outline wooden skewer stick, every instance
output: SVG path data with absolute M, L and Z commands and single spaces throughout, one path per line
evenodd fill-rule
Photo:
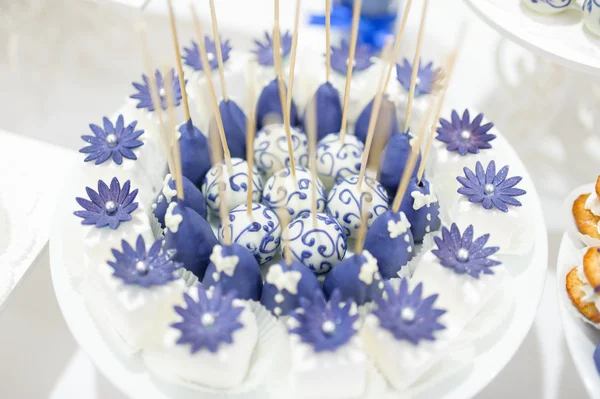
M 316 155 L 317 151 L 316 146 L 317 129 L 316 118 L 318 112 L 316 102 L 309 105 L 310 109 L 307 110 L 306 115 L 305 125 L 308 137 L 309 149 L 309 164 L 311 176 L 311 184 L 310 182 L 312 199 L 311 204 L 311 211 L 313 226 L 316 226 L 317 222 L 317 185 L 318 179 L 316 161 Z
M 326 58 L 326 82 L 329 82 L 330 78 L 331 60 L 331 48 L 330 50 L 331 44 L 330 36 L 331 26 L 331 0 L 326 0 Z M 411 1 L 413 0 L 408 0 Z
M 288 82 L 286 110 L 288 114 L 291 113 L 291 109 L 293 88 L 295 69 L 296 57 L 297 49 L 300 11 L 301 4 L 301 0 L 297 0 L 296 3 L 293 38 L 292 39 L 292 45 L 290 57 L 290 68 Z M 288 118 L 288 122 L 291 122 L 289 116 Z
M 392 71 L 396 63 L 399 53 L 400 48 L 400 44 L 402 39 L 412 4 L 412 0 L 406 0 L 406 4 L 402 15 L 402 19 L 396 35 L 394 46 L 391 57 L 391 61 L 388 67 L 387 74 L 384 86 L 384 92 L 386 91 L 389 84 L 390 79 Z
M 424 120 L 415 144 L 412 146 L 412 150 L 405 166 L 401 180 L 392 205 L 392 210 L 394 213 L 398 212 L 403 198 L 414 170 L 420 150 L 422 141 L 426 133 L 430 119 L 431 119 L 434 107 L 429 107 L 427 114 Z M 431 129 L 435 129 L 435 124 L 433 124 Z
M 383 96 L 383 86 L 385 79 L 385 67 L 379 81 L 377 91 L 375 98 L 369 123 L 365 146 L 361 163 L 361 167 L 359 173 L 358 184 L 359 190 L 363 182 L 367 166 L 369 155 L 378 118 Z M 390 43 L 391 42 L 387 41 L 382 54 L 382 58 L 384 65 L 391 60 L 389 60 Z
M 466 32 L 466 24 L 463 24 L 454 50 L 450 55 L 446 64 L 446 71 L 444 72 L 440 71 L 439 73 L 445 73 L 444 80 L 440 92 L 432 128 L 427 139 L 427 141 L 421 161 L 417 174 L 417 180 L 419 184 L 422 179 L 425 167 L 431 148 L 437 124 L 440 118 L 450 80 L 453 74 L 458 52 L 462 45 Z
M 281 43 L 281 39 L 279 25 L 279 0 L 274 0 L 274 18 L 275 22 L 273 35 L 274 43 L 274 60 L 276 76 L 283 117 L 283 121 L 286 137 L 291 173 L 294 181 L 297 181 L 296 176 L 296 170 L 295 159 L 293 151 L 291 131 L 290 110 L 287 105 L 287 95 L 291 96 L 290 92 L 286 93 L 282 76 Z M 293 35 L 297 35 L 295 31 Z
M 214 0 L 210 0 L 210 5 L 212 25 L 213 34 L 216 50 L 220 80 L 224 102 L 229 102 L 226 90 L 226 85 L 224 73 L 223 59 L 220 39 L 215 7 Z M 206 67 L 210 68 L 208 65 Z
M 349 97 L 353 69 L 358 35 L 358 30 L 360 11 L 362 7 L 362 0 L 354 0 L 353 9 L 351 40 L 350 44 L 346 78 L 342 114 L 342 119 L 340 133 L 340 141 L 344 143 L 347 127 L 347 117 Z
M 246 149 L 246 158 L 248 165 L 248 181 L 247 204 L 247 215 L 252 215 L 253 194 L 253 182 L 254 152 L 254 143 L 256 124 L 255 120 L 256 108 L 256 102 L 254 86 L 252 83 L 247 86 L 248 109 L 249 109 L 248 119 L 246 127 L 246 132 L 247 136 L 246 141 L 247 146 Z M 254 62 L 250 62 L 249 67 L 249 75 L 250 82 L 255 82 L 255 66 Z
M 135 26 L 139 36 L 146 73 L 148 77 L 148 82 L 151 98 L 159 123 L 159 129 L 162 141 L 167 157 L 167 163 L 172 174 L 175 174 L 175 167 L 170 146 L 169 145 L 169 139 L 163 122 L 162 109 L 162 105 L 159 97 L 159 93 L 156 80 L 156 75 L 152 63 L 147 45 L 145 25 L 141 23 Z
M 190 6 L 199 47 L 202 62 L 204 66 L 205 78 L 208 84 L 213 110 L 216 117 L 216 121 L 225 160 L 229 173 L 233 174 L 233 169 L 231 161 L 231 155 L 227 143 L 221 115 L 212 77 L 212 72 L 209 64 L 202 32 L 202 26 L 195 8 L 192 2 Z
M 220 181 L 218 183 L 218 189 L 220 201 L 219 211 L 219 215 L 222 226 L 223 232 L 230 232 L 229 219 L 229 215 L 228 210 L 226 206 L 226 186 L 224 174 L 223 172 L 220 177 Z M 231 234 L 224 234 L 223 236 L 226 245 L 231 245 Z
M 291 266 L 292 262 L 292 254 L 291 249 L 289 243 L 289 229 L 287 229 L 289 222 L 289 214 L 286 207 L 285 206 L 277 208 L 277 214 L 281 227 L 282 234 L 281 237 L 281 245 L 284 247 L 283 254 L 286 266 Z
M 357 235 L 355 243 L 355 255 L 359 255 L 362 253 L 364 246 L 364 242 L 366 234 L 368 223 L 368 213 L 365 206 L 361 205 L 361 221 Z
M 172 89 L 173 83 L 170 73 L 169 67 L 164 67 L 163 77 L 164 81 L 167 102 L 168 124 L 168 129 L 170 136 L 170 146 L 173 150 L 175 171 L 175 180 L 177 192 L 177 196 L 179 200 L 184 200 L 184 196 L 182 176 L 181 159 L 179 140 L 177 138 L 177 132 L 175 120 L 175 110 L 174 102 L 175 104 L 174 94 Z
M 168 4 L 171 30 L 173 43 L 175 51 L 176 62 L 178 73 L 178 77 L 182 95 L 182 100 L 184 107 L 185 115 L 185 119 L 187 122 L 190 118 L 190 112 L 186 89 L 186 86 L 183 72 L 182 61 L 181 57 L 175 17 L 172 5 L 172 0 L 168 0 Z
M 410 120 L 416 85 L 416 81 L 418 74 L 420 63 L 420 58 L 423 36 L 425 28 L 426 22 L 427 12 L 429 0 L 423 0 L 423 7 L 420 24 L 415 54 L 412 66 L 412 70 L 410 88 L 407 103 L 404 128 L 404 132 L 407 132 L 410 125 Z

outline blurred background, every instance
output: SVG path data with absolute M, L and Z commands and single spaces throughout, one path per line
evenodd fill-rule
M 563 223 L 559 215 L 564 197 L 571 189 L 597 178 L 600 153 L 599 122 L 600 88 L 590 76 L 569 71 L 539 58 L 506 40 L 476 17 L 461 0 L 431 0 L 423 53 L 423 59 L 440 59 L 451 47 L 462 24 L 469 24 L 469 33 L 464 43 L 449 94 L 448 104 L 460 110 L 468 107 L 485 113 L 507 137 L 526 164 L 540 195 L 548 229 L 550 270 L 542 305 L 534 326 L 518 354 L 500 375 L 480 396 L 487 398 L 503 398 L 509 395 L 551 398 L 586 396 L 565 345 L 558 316 L 554 269 Z M 140 78 L 143 62 L 133 26 L 140 20 L 145 20 L 154 61 L 172 60 L 171 39 L 164 0 L 151 0 L 141 12 L 142 1 L 42 0 L 0 0 L 0 129 L 72 150 L 80 149 L 89 124 L 117 111 L 132 91 L 131 82 Z M 122 398 L 121 394 L 99 375 L 68 332 L 56 303 L 51 285 L 45 248 L 31 268 L 28 276 L 7 302 L 0 316 L 0 398 Z M 249 49 L 253 40 L 273 25 L 272 0 L 217 0 L 217 6 L 228 11 L 219 13 L 219 27 L 223 36 L 230 39 L 237 50 Z M 306 24 L 312 14 L 323 14 L 324 0 L 304 0 L 300 46 L 321 49 L 323 28 Z M 192 27 L 188 20 L 188 0 L 177 1 L 180 41 L 186 45 L 192 37 Z M 416 0 L 402 53 L 413 53 L 420 2 Z M 284 28 L 292 26 L 294 1 L 281 1 L 281 23 Z M 205 23 L 209 25 L 208 1 L 196 1 Z M 388 1 L 365 0 L 366 14 Z M 393 8 L 401 7 L 402 1 L 392 1 Z

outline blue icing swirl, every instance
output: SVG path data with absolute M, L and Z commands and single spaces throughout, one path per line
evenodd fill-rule
M 310 172 L 304 167 L 296 166 L 296 172 L 297 186 L 292 176 L 291 169 L 287 167 L 274 174 L 267 182 L 263 191 L 263 203 L 270 208 L 277 209 L 285 207 L 290 215 L 294 217 L 310 211 L 312 203 L 312 177 Z M 321 182 L 317 178 L 316 194 L 317 192 L 317 211 L 321 212 L 325 209 L 326 203 L 326 193 L 325 188 Z
M 347 248 L 346 237 L 341 227 L 334 218 L 327 214 L 323 213 L 317 213 L 316 217 L 317 221 L 316 227 L 313 223 L 313 219 L 311 213 L 303 213 L 291 222 L 287 229 L 289 235 L 288 240 L 293 257 L 302 263 L 310 269 L 316 274 L 321 274 L 329 272 L 332 268 L 344 258 Z M 283 246 L 282 251 L 285 250 Z
M 364 145 L 354 136 L 346 135 L 344 143 L 341 143 L 339 133 L 333 133 L 324 137 L 317 146 L 317 169 L 320 177 L 324 179 L 326 184 L 331 183 L 331 185 L 338 183 L 345 178 L 359 173 L 364 149 Z
M 329 194 L 327 202 L 327 212 L 331 214 L 338 222 L 342 227 L 347 237 L 351 237 L 355 235 L 360 225 L 361 217 L 361 212 L 366 212 L 369 227 L 377 217 L 388 210 L 389 198 L 386 191 L 382 185 L 374 179 L 365 176 L 360 192 L 358 186 L 358 176 L 354 175 L 343 180 L 332 188 Z
M 247 172 L 248 166 L 247 162 L 242 159 L 236 158 L 232 158 L 232 172 L 231 177 L 224 162 L 213 166 L 206 175 L 202 187 L 202 191 L 205 197 L 207 204 L 213 211 L 218 212 L 220 207 L 221 202 L 219 194 L 219 185 L 222 179 L 222 175 L 226 174 L 226 185 L 225 190 L 226 194 L 227 206 L 230 209 L 245 202 L 247 198 L 248 184 L 248 176 Z M 259 202 L 261 197 L 263 186 L 258 170 L 254 167 L 252 176 L 253 182 L 252 194 L 254 202 Z
M 227 233 L 224 229 L 222 225 L 219 224 L 218 237 L 221 242 L 225 242 L 225 234 L 228 234 L 231 242 L 242 246 L 252 254 L 260 265 L 272 261 L 278 250 L 280 245 L 281 229 L 279 221 L 275 212 L 261 204 L 253 203 L 251 210 L 251 217 L 247 213 L 247 204 L 242 204 L 232 209 L 229 213 L 229 229 Z
M 273 173 L 285 167 L 290 167 L 290 161 L 285 131 L 282 125 L 270 125 L 258 132 L 255 140 L 254 153 L 255 165 L 264 176 L 269 176 Z M 308 166 L 308 142 L 305 134 L 295 129 L 291 129 L 292 148 L 297 166 Z

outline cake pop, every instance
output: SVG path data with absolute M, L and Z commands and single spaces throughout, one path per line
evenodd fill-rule
M 179 141 L 181 150 L 182 166 L 182 175 L 198 187 L 200 187 L 206 174 L 211 167 L 208 140 L 204 135 L 197 127 L 193 125 L 191 118 L 188 118 L 186 122 L 179 127 L 180 136 Z
M 226 205 L 226 210 L 228 211 L 241 204 L 245 203 L 249 186 L 248 182 L 251 178 L 253 182 L 252 189 L 252 193 L 254 202 L 260 202 L 263 187 L 261 178 L 256 167 L 252 168 L 252 175 L 248 176 L 248 163 L 242 159 L 236 158 L 231 158 L 231 172 L 228 168 L 225 161 L 213 165 L 207 174 L 202 185 L 202 190 L 209 208 L 218 213 L 221 205 L 221 200 L 219 194 L 219 185 L 223 183 L 228 194 Z
M 352 135 L 346 135 L 344 143 L 340 139 L 340 135 L 336 133 L 331 133 L 320 140 L 317 147 L 317 165 L 318 175 L 328 190 L 335 184 L 339 183 L 345 178 L 359 173 L 362 157 L 364 150 L 364 144 Z
M 286 243 L 283 244 L 283 252 L 288 244 L 295 260 L 299 261 L 316 274 L 323 274 L 328 272 L 345 257 L 347 247 L 346 236 L 342 228 L 336 220 L 331 215 L 324 213 L 316 213 L 314 219 L 309 212 L 304 212 L 293 220 L 286 229 L 284 235 L 287 235 Z
M 261 129 L 274 122 L 280 124 L 283 120 L 283 116 L 281 102 L 281 98 L 279 92 L 277 79 L 274 79 L 263 89 L 259 97 L 256 110 L 257 110 L 257 128 Z M 299 121 L 298 112 L 295 104 L 292 99 L 292 105 L 290 111 L 290 122 L 292 126 L 299 126 Z
M 297 176 L 293 177 L 291 168 L 287 167 L 274 174 L 266 183 L 263 192 L 263 203 L 268 207 L 275 209 L 285 207 L 292 218 L 310 211 L 312 201 L 316 201 L 318 211 L 323 212 L 326 205 L 326 194 L 324 186 L 319 179 L 313 180 L 312 174 L 304 167 L 298 166 L 295 170 Z M 313 197 L 312 185 L 316 185 L 316 198 Z
M 303 264 L 298 261 L 293 261 L 289 266 L 284 261 L 270 266 L 265 278 L 261 298 L 261 304 L 277 316 L 286 316 L 299 307 L 301 298 L 309 298 L 317 290 L 321 290 L 319 282 L 313 272 Z
M 290 166 L 290 159 L 287 144 L 287 139 L 284 125 L 268 125 L 257 133 L 254 146 L 254 156 L 255 164 L 263 176 L 268 178 L 274 173 L 283 168 Z M 305 134 L 293 127 L 290 131 L 291 135 L 293 152 L 298 164 L 302 166 L 307 166 L 308 162 L 307 145 L 307 139 Z
M 164 180 L 163 185 L 151 207 L 152 211 L 163 228 L 165 225 L 164 220 L 167 209 L 169 205 L 177 196 L 177 192 L 175 180 L 172 178 L 171 174 L 167 174 Z M 190 180 L 183 176 L 183 182 L 184 200 L 182 201 L 183 205 L 192 209 L 198 213 L 201 216 L 206 219 L 207 215 L 207 209 L 206 202 L 203 195 L 200 191 Z

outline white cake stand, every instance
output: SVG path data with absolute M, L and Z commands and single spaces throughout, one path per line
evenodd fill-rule
M 595 75 L 600 75 L 600 39 L 589 32 L 583 25 L 583 12 L 576 6 L 561 13 L 547 16 L 534 13 L 521 4 L 521 0 L 465 0 L 476 15 L 501 34 L 535 53 L 543 56 L 567 68 Z
M 600 331 L 586 323 L 579 317 L 569 298 L 565 288 L 566 280 L 566 275 L 573 267 L 577 265 L 573 258 L 573 254 L 584 247 L 580 242 L 572 238 L 569 234 L 565 233 L 562 238 L 557 261 L 557 292 L 560 304 L 560 314 L 566 341 L 574 363 L 579 374 L 590 397 L 596 397 L 600 391 L 600 376 L 597 371 L 593 359 L 593 353 L 596 346 L 600 339 Z
M 68 177 L 60 199 L 50 239 L 50 259 L 52 279 L 58 303 L 68 326 L 77 342 L 85 351 L 103 375 L 124 393 L 133 398 L 148 399 L 186 399 L 211 398 L 216 396 L 158 382 L 146 372 L 140 357 L 125 358 L 114 351 L 109 343 L 99 331 L 87 310 L 84 300 L 75 287 L 77 276 L 76 270 L 81 266 L 81 254 L 74 239 L 79 231 L 79 221 L 72 213 L 76 204 L 73 197 L 80 194 L 83 188 L 80 182 L 79 168 L 74 167 Z M 459 371 L 419 391 L 415 398 L 461 398 L 472 397 L 494 379 L 516 352 L 533 323 L 541 299 L 547 268 L 547 246 L 546 229 L 537 193 L 525 168 L 510 145 L 500 134 L 495 143 L 499 151 L 506 154 L 511 166 L 511 171 L 524 177 L 523 183 L 532 205 L 535 223 L 535 247 L 530 255 L 520 258 L 514 257 L 505 260 L 505 264 L 515 270 L 520 270 L 508 290 L 513 297 L 514 309 L 501 316 L 502 320 L 490 320 L 492 312 L 485 314 L 484 324 L 489 322 L 497 326 L 492 333 L 476 342 L 473 356 L 467 360 L 471 363 Z M 255 392 L 235 397 L 271 399 L 267 392 Z

